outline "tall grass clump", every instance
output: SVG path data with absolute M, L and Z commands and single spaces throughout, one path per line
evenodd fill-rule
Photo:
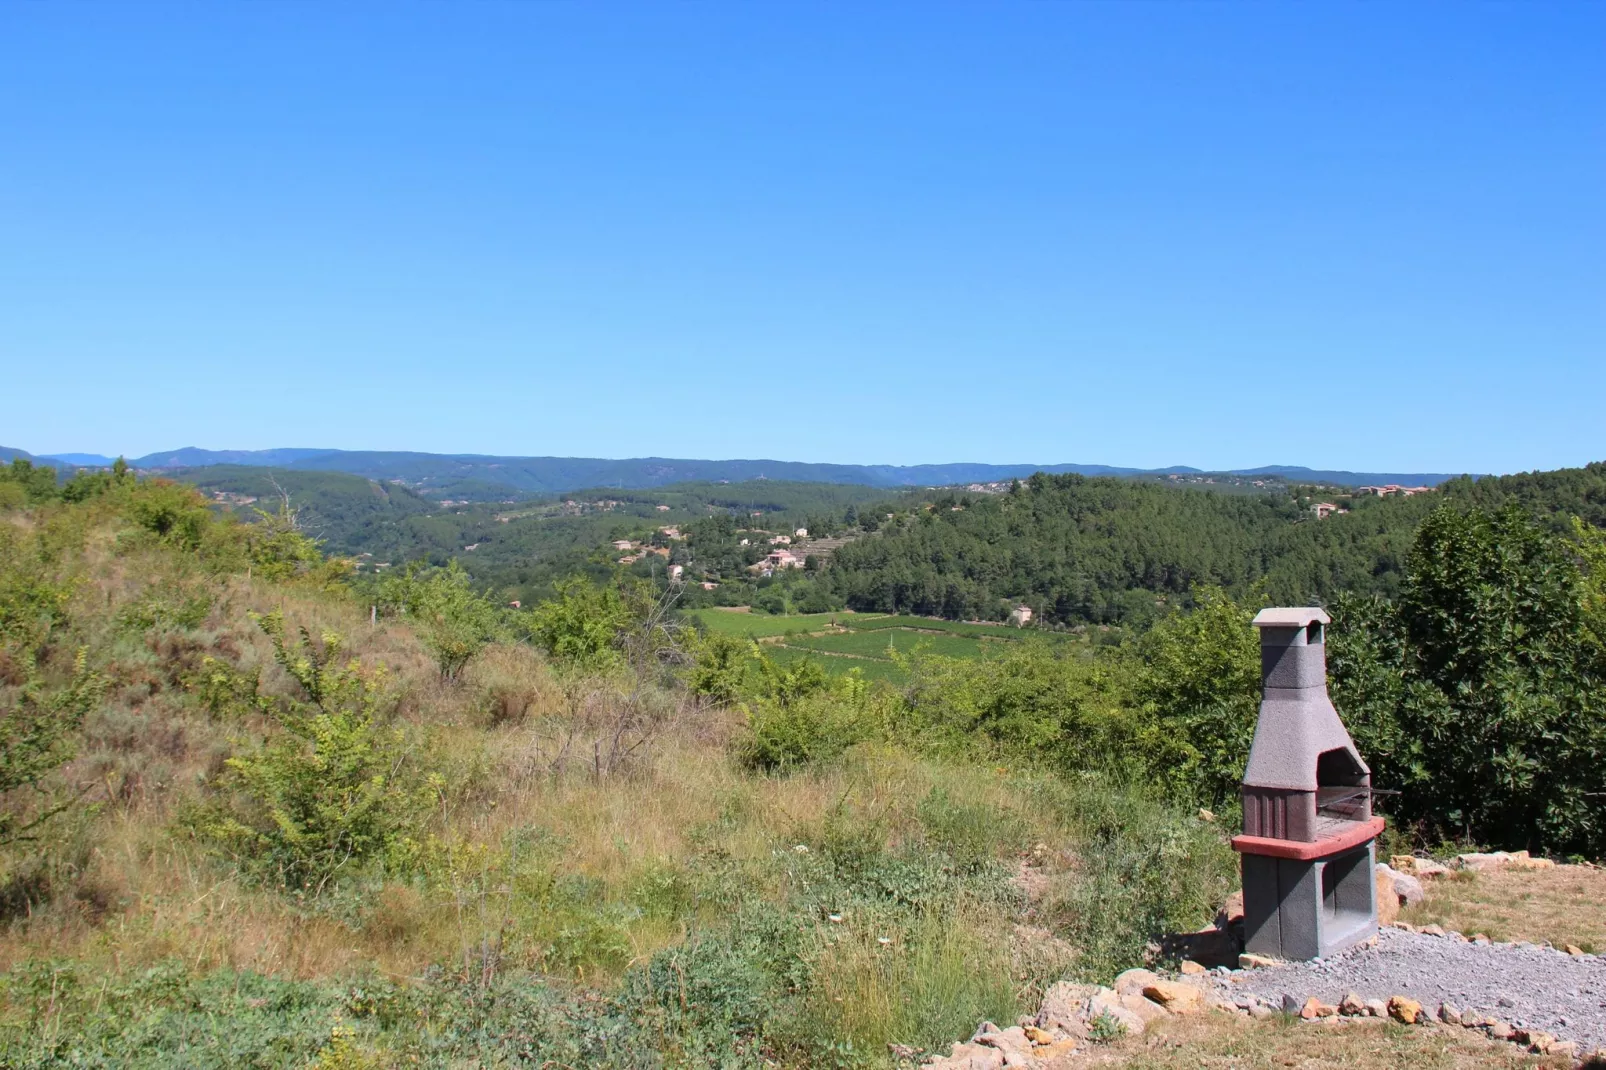
M 1077 973 L 1090 980 L 1105 980 L 1122 970 L 1144 964 L 1149 941 L 1158 934 L 1194 931 L 1206 924 L 1237 882 L 1235 856 L 1217 826 L 1157 799 L 1142 786 L 1095 780 L 1074 784 L 1040 780 L 1031 794 L 1037 804 L 1051 808 L 1072 833 L 1075 855 L 1069 879 L 1059 883 L 1044 913 L 1077 950 Z

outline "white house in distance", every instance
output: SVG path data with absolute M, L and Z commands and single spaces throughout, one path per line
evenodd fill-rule
M 1021 627 L 1030 623 L 1033 617 L 1033 610 L 1027 605 L 1017 605 L 1010 614 L 1008 619 L 1009 623 L 1017 627 Z
M 684 565 L 674 564 L 669 566 L 668 571 L 669 578 L 671 582 L 679 582 L 683 579 Z
M 805 527 L 798 527 L 794 533 L 795 537 L 800 538 L 808 538 L 808 529 Z

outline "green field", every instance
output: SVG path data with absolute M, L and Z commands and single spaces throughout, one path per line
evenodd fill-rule
M 835 656 L 808 649 L 778 644 L 766 644 L 764 652 L 776 662 L 784 665 L 809 658 L 823 667 L 830 676 L 840 676 L 856 669 L 867 680 L 886 680 L 893 683 L 906 682 L 906 674 L 890 661 Z
M 737 636 L 748 636 L 756 638 L 806 633 L 825 629 L 834 622 L 856 627 L 860 617 L 850 612 L 840 612 L 778 616 L 734 612 L 717 609 L 690 610 L 686 615 L 702 624 L 709 632 Z
M 870 631 L 802 637 L 787 640 L 787 645 L 827 654 L 846 655 L 887 660 L 889 643 L 899 652 L 906 655 L 919 646 L 931 653 L 950 657 L 973 658 L 981 656 L 989 644 L 985 641 L 957 635 L 923 633 L 905 629 L 881 629 Z
M 977 638 L 992 638 L 1010 640 L 1041 634 L 1033 630 L 1026 630 L 1003 624 L 974 623 L 906 615 L 864 616 L 856 618 L 851 626 L 857 630 L 914 629 L 925 631 L 938 631 Z
M 905 615 L 858 614 L 846 612 L 773 616 L 703 608 L 686 614 L 712 633 L 757 639 L 782 640 L 763 644 L 766 655 L 784 664 L 810 656 L 834 676 L 858 668 L 866 678 L 902 681 L 905 673 L 889 658 L 888 643 L 903 656 L 917 651 L 954 658 L 977 658 L 1003 650 L 1006 643 L 1046 637 L 1063 642 L 1067 637 L 1001 625 L 977 624 Z

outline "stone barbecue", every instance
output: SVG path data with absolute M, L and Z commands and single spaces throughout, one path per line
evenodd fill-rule
M 1253 620 L 1261 641 L 1263 698 L 1242 788 L 1245 831 L 1232 842 L 1241 856 L 1246 951 L 1294 961 L 1324 957 L 1372 937 L 1377 931 L 1375 892 L 1375 841 L 1385 823 L 1371 814 L 1370 771 L 1356 750 L 1326 691 L 1325 629 L 1331 618 L 1318 608 L 1268 608 Z

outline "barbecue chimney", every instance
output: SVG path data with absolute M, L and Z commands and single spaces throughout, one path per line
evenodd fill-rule
M 1384 822 L 1372 816 L 1370 774 L 1333 707 L 1326 688 L 1325 629 L 1331 618 L 1317 608 L 1268 608 L 1253 620 L 1261 639 L 1263 698 L 1243 784 L 1244 833 L 1232 841 L 1242 860 L 1246 951 L 1286 959 L 1320 958 L 1370 938 L 1377 930 L 1375 891 L 1375 842 Z

